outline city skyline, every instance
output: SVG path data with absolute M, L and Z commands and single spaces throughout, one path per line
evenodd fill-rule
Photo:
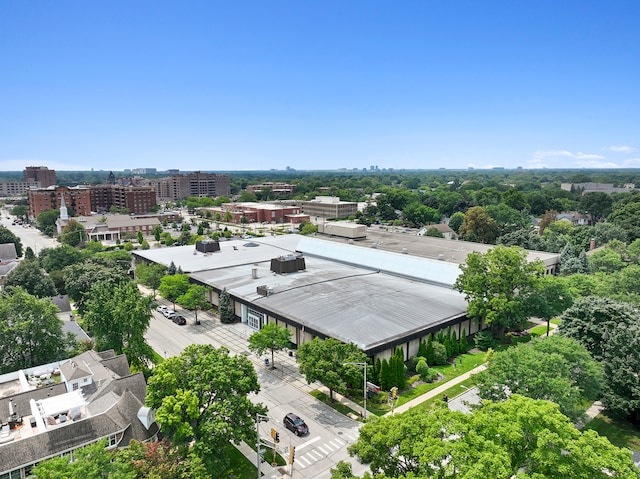
M 0 79 L 0 171 L 21 171 L 25 166 L 40 165 L 60 171 L 147 169 L 190 171 L 324 170 L 401 169 L 415 170 L 485 168 L 640 168 L 640 91 L 637 87 L 640 52 L 640 33 L 634 24 L 640 13 L 640 3 L 624 0 L 609 2 L 508 2 L 504 1 L 402 2 L 393 4 L 326 1 L 320 3 L 280 2 L 144 2 L 6 2 L 0 20 L 0 63 L 6 67 Z

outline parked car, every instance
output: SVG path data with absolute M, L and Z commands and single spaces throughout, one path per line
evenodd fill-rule
M 166 310 L 161 313 L 166 317 L 166 318 L 171 319 L 176 316 L 176 313 L 174 311 L 170 310 Z
M 168 310 L 167 306 L 163 305 L 158 305 L 156 309 L 158 312 L 163 313 Z
M 174 315 L 172 318 L 173 322 L 179 325 L 186 325 L 186 320 L 183 316 L 179 315 Z
M 289 413 L 284 417 L 283 422 L 284 426 L 298 436 L 304 435 L 309 433 L 308 427 L 304 421 L 298 416 L 292 413 Z

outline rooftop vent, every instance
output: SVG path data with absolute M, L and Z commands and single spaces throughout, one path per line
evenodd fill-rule
M 402 254 L 408 254 L 408 252 L 407 248 L 402 248 L 401 251 Z
M 444 261 L 444 254 L 440 253 L 437 258 L 439 260 Z
M 271 293 L 271 289 L 266 285 L 260 285 L 262 286 L 258 286 L 256 290 L 257 294 L 261 296 L 267 296 Z

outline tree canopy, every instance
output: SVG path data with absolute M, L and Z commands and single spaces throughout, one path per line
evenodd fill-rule
M 138 368 L 143 368 L 147 366 L 153 355 L 151 348 L 146 344 L 144 336 L 149 326 L 151 315 L 151 304 L 152 298 L 142 296 L 137 286 L 130 280 L 114 285 L 106 282 L 95 284 L 89 291 L 86 297 L 83 315 L 84 324 L 95 341 L 97 350 L 113 349 L 118 354 L 126 354 L 130 363 Z
M 352 362 L 367 362 L 366 354 L 353 343 L 343 343 L 332 338 L 322 340 L 316 337 L 312 341 L 303 343 L 299 348 L 297 359 L 300 373 L 304 375 L 309 384 L 315 381 L 323 383 L 330 390 L 330 399 L 333 400 L 333 391 L 344 392 L 349 385 L 353 383 L 354 369 L 345 363 Z
M 37 366 L 66 358 L 73 345 L 73 340 L 62 332 L 62 321 L 57 317 L 58 308 L 49 299 L 40 299 L 30 294 L 20 287 L 14 287 L 0 293 L 0 374 Z
M 0 226 L 0 244 L 10 243 L 14 243 L 17 257 L 21 257 L 23 254 L 23 247 L 20 238 L 7 228 Z
M 455 281 L 454 288 L 463 293 L 468 303 L 467 315 L 482 324 L 486 324 L 502 338 L 505 329 L 517 327 L 528 317 L 531 297 L 535 290 L 536 280 L 544 271 L 543 263 L 538 260 L 531 262 L 527 261 L 527 253 L 521 248 L 498 245 L 484 254 L 476 252 L 468 254 L 466 263 L 460 266 L 462 272 Z
M 260 356 L 269 349 L 271 353 L 271 364 L 274 365 L 274 352 L 284 350 L 290 345 L 291 331 L 285 327 L 281 327 L 274 323 L 269 323 L 262 326 L 260 330 L 252 334 L 249 338 L 249 349 Z
M 34 296 L 41 298 L 56 296 L 57 292 L 53 281 L 42 269 L 36 259 L 23 261 L 8 273 L 5 279 L 5 287 L 8 288 L 16 286 L 22 287 L 25 291 Z
M 599 397 L 601 379 L 601 369 L 599 364 L 591 358 L 585 347 L 573 339 L 554 335 L 547 338 L 534 340 L 530 343 L 523 343 L 492 355 L 488 363 L 488 369 L 480 373 L 478 385 L 482 399 L 504 400 L 511 394 L 516 393 L 535 399 L 543 399 L 555 402 L 559 405 L 560 411 L 574 421 L 578 420 L 584 411 L 582 405 L 585 400 L 593 401 Z
M 169 358 L 155 367 L 148 383 L 147 406 L 157 409 L 156 419 L 164 432 L 177 447 L 186 447 L 193 441 L 192 451 L 213 469 L 222 470 L 226 467 L 229 458 L 219 453 L 230 440 L 236 444 L 243 439 L 250 443 L 255 442 L 255 414 L 266 414 L 266 408 L 261 404 L 254 404 L 248 396 L 260 390 L 257 375 L 250 361 L 242 355 L 230 355 L 226 347 L 216 348 L 210 345 L 190 345 L 178 356 Z
M 362 427 L 358 441 L 348 448 L 350 453 L 369 465 L 376 479 L 397 478 L 411 478 L 508 479 L 515 477 L 523 479 L 536 479 L 550 477 L 582 479 L 638 478 L 638 472 L 628 449 L 618 448 L 592 430 L 582 432 L 574 427 L 571 421 L 559 411 L 557 405 L 548 401 L 536 400 L 515 394 L 503 402 L 489 402 L 479 409 L 469 414 L 451 411 L 442 403 L 428 414 L 414 409 L 399 415 L 376 418 Z M 333 473 L 332 479 L 354 479 L 348 466 L 343 462 Z

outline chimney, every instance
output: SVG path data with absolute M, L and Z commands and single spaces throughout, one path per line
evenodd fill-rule
M 589 250 L 592 251 L 595 249 L 596 245 L 595 238 L 591 238 L 590 243 Z
M 13 416 L 14 414 L 12 399 L 10 399 L 9 402 L 9 416 Z

